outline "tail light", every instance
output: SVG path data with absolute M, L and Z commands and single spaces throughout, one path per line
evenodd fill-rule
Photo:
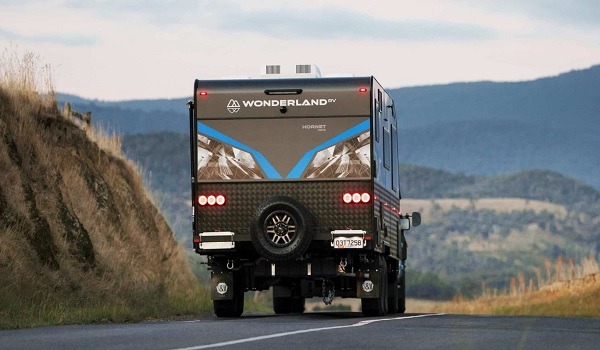
M 364 203 L 368 203 L 370 200 L 370 194 L 368 193 L 362 193 L 361 197 L 361 201 Z
M 212 206 L 216 205 L 221 206 L 225 205 L 226 199 L 224 195 L 200 195 L 197 200 L 198 204 L 201 206 L 205 206 L 207 205 Z
M 370 202 L 371 197 L 369 193 L 349 192 L 345 193 L 344 193 L 342 198 L 343 202 L 348 204 L 353 203 L 366 203 Z

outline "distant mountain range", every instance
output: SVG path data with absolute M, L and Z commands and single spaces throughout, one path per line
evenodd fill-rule
M 578 260 L 590 254 L 596 256 L 600 248 L 600 192 L 589 186 L 553 171 L 543 170 L 531 170 L 491 176 L 467 175 L 415 165 L 401 165 L 400 185 L 403 197 L 401 207 L 404 212 L 419 211 L 423 214 L 423 224 L 408 233 L 409 246 L 410 284 L 419 290 L 426 281 L 419 281 L 433 273 L 442 277 L 437 279 L 449 285 L 445 287 L 437 283 L 426 293 L 414 291 L 410 295 L 422 297 L 448 298 L 458 291 L 465 296 L 478 295 L 482 280 L 495 288 L 504 288 L 508 280 L 520 272 L 534 277 L 535 268 L 543 266 L 545 258 L 553 259 L 564 256 Z M 122 144 L 126 155 L 141 165 L 148 183 L 177 238 L 182 244 L 189 246 L 191 229 L 188 137 L 184 133 L 171 132 L 125 135 Z
M 600 189 L 600 85 L 600 65 L 589 68 L 531 81 L 505 83 L 481 82 L 400 88 L 388 90 L 396 102 L 401 122 L 401 162 L 421 165 L 474 175 L 487 175 L 533 169 L 545 169 L 557 171 L 583 181 Z M 156 100 L 142 100 L 111 102 L 84 99 L 71 95 L 59 94 L 58 100 L 71 103 L 77 111 L 92 111 L 94 121 L 120 133 L 142 133 L 168 131 L 186 133 L 188 128 L 186 103 L 189 98 Z

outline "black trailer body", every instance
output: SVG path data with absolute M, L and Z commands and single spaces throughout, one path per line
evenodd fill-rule
M 192 156 L 193 244 L 197 253 L 208 257 L 212 283 L 211 292 L 217 316 L 239 316 L 243 310 L 243 292 L 251 290 L 264 290 L 273 287 L 275 313 L 303 312 L 305 298 L 321 296 L 327 304 L 336 296 L 362 299 L 363 312 L 368 315 L 404 312 L 404 269 L 406 258 L 405 230 L 410 228 L 410 216 L 401 214 L 398 163 L 398 123 L 393 100 L 373 77 L 351 77 L 347 78 L 311 78 L 226 80 L 195 80 L 194 101 L 190 105 L 191 151 Z M 421 220 L 417 213 L 413 213 L 414 226 Z

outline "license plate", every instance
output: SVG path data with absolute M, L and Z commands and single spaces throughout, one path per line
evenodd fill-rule
M 344 249 L 363 248 L 363 239 L 360 237 L 336 237 L 333 241 L 333 247 L 336 249 Z

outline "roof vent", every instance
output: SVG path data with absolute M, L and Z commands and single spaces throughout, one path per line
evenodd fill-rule
M 269 75 L 274 74 L 280 74 L 281 72 L 281 66 L 279 65 L 267 65 L 266 67 L 266 71 L 265 73 Z
M 316 78 L 321 77 L 321 73 L 319 69 L 316 65 L 312 64 L 300 64 L 296 65 L 266 65 L 262 67 L 261 72 L 261 77 L 264 78 Z
M 296 65 L 296 74 L 310 74 L 311 72 L 311 65 Z

